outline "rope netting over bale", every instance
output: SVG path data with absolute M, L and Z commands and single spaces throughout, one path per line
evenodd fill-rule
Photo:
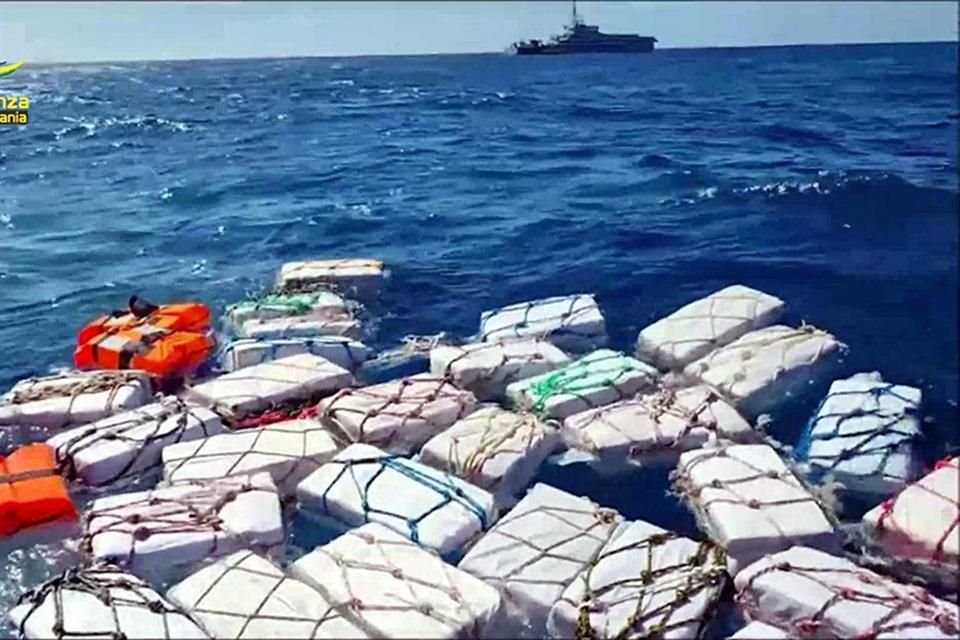
M 420 461 L 424 463 L 466 480 L 474 485 L 493 491 L 499 490 L 502 481 L 509 481 L 511 475 L 516 475 L 520 466 L 532 466 L 528 475 L 532 475 L 542 460 L 559 445 L 559 435 L 555 426 L 543 424 L 535 415 L 518 414 L 493 406 L 482 408 L 459 421 L 449 429 L 436 436 L 425 445 L 420 454 Z M 515 478 L 519 482 L 525 479 Z
M 105 485 L 159 467 L 162 447 L 179 442 L 185 438 L 192 439 L 209 436 L 224 431 L 219 418 L 208 410 L 190 406 L 175 397 L 165 397 L 160 403 L 137 409 L 56 435 L 48 441 L 55 449 L 58 460 L 67 479 L 81 478 L 89 485 Z M 103 456 L 99 459 L 88 456 L 84 460 L 84 452 L 103 451 Z
M 690 451 L 681 455 L 679 465 L 670 475 L 675 488 L 694 513 L 702 529 L 727 548 L 733 558 L 744 564 L 761 556 L 805 541 L 839 551 L 840 540 L 836 533 L 837 521 L 798 477 L 783 462 L 772 448 L 763 444 L 725 445 L 715 448 Z
M 117 640 L 135 637 L 177 640 L 184 638 L 207 638 L 206 633 L 184 613 L 169 603 L 141 579 L 106 563 L 95 563 L 91 566 L 71 569 L 21 596 L 10 615 L 22 637 L 63 640 L 99 638 Z
M 225 345 L 219 355 L 221 364 L 231 372 L 242 368 L 280 359 L 284 357 L 305 353 L 321 356 L 353 372 L 366 361 L 368 352 L 366 345 L 353 339 L 339 336 L 320 336 L 311 338 L 243 338 L 235 340 Z
M 604 320 L 592 295 L 574 295 L 556 297 L 514 304 L 483 312 L 481 316 L 480 339 L 488 343 L 501 340 L 534 337 L 545 339 L 549 338 L 552 342 L 584 346 L 602 346 L 606 341 Z
M 335 455 L 338 449 L 332 438 L 318 422 L 299 420 L 272 423 L 263 428 L 234 433 L 227 433 L 165 449 L 163 455 L 164 477 L 169 482 L 187 480 L 223 478 L 269 469 L 275 483 L 286 492 L 294 488 L 295 484 Z
M 785 307 L 781 300 L 758 291 L 739 285 L 734 285 L 689 304 L 641 331 L 638 341 L 638 353 L 649 358 L 655 365 L 668 369 L 680 368 L 715 349 L 728 343 L 750 330 L 777 321 Z
M 197 620 L 216 638 L 258 638 L 271 637 L 306 638 L 369 637 L 343 608 L 330 604 L 323 595 L 303 582 L 286 575 L 269 561 L 249 551 L 238 551 L 195 573 L 169 590 L 168 597 Z
M 909 445 L 919 437 L 919 389 L 916 400 L 903 394 L 913 389 L 897 385 L 855 377 L 849 380 L 837 381 L 820 404 L 797 445 L 796 452 L 798 459 L 806 460 L 812 465 L 830 473 L 846 466 L 851 473 L 857 471 L 849 466 L 854 459 L 858 465 L 869 464 L 873 469 L 867 474 L 885 478 L 891 477 L 894 470 L 889 468 L 890 460 L 895 453 L 909 453 Z M 858 389 L 834 390 L 842 382 L 841 388 L 856 384 Z M 898 481 L 907 481 L 909 477 L 892 477 Z
M 867 558 L 868 563 L 898 575 L 903 573 L 956 591 L 960 584 L 960 457 L 939 461 L 932 472 L 879 505 L 865 515 L 863 520 L 868 530 L 866 544 L 868 552 L 880 554 Z
M 616 511 L 598 506 L 587 499 L 574 496 L 545 484 L 538 484 L 488 532 L 477 541 L 459 564 L 460 568 L 496 586 L 503 593 L 508 614 L 514 624 L 522 625 L 529 622 L 535 635 L 542 636 L 547 614 L 567 586 L 597 555 L 622 519 Z
M 515 383 L 520 394 L 519 402 L 525 405 L 534 413 L 544 416 L 553 416 L 557 411 L 556 406 L 562 404 L 571 406 L 561 412 L 564 416 L 632 397 L 640 390 L 653 384 L 656 378 L 656 371 L 647 365 L 620 353 L 608 350 L 599 350 L 564 367 L 539 376 Z
M 564 421 L 564 430 L 569 444 L 598 457 L 613 453 L 638 461 L 660 453 L 670 452 L 678 454 L 684 450 L 694 448 L 711 439 L 725 439 L 744 442 L 757 439 L 749 424 L 713 390 L 703 386 L 678 389 L 661 388 L 654 392 L 571 416 Z
M 666 638 L 698 638 L 702 636 L 718 601 L 726 578 L 726 559 L 723 550 L 709 542 L 697 543 L 641 522 L 630 522 L 621 526 L 600 553 L 571 584 L 551 612 L 549 626 L 555 637 L 574 637 L 578 639 L 655 637 Z
M 279 495 L 268 474 L 255 474 L 248 477 L 227 478 L 215 481 L 190 481 L 149 491 L 99 499 L 92 504 L 84 516 L 84 531 L 79 549 L 95 558 L 127 567 L 138 565 L 144 555 L 151 556 L 159 570 L 229 553 L 239 548 L 251 548 L 268 551 L 283 542 Z
M 395 453 L 412 453 L 430 438 L 473 411 L 477 401 L 470 392 L 459 389 L 447 379 L 419 375 L 367 387 L 344 389 L 298 415 L 302 418 L 318 417 L 343 443 L 366 443 Z
M 97 413 L 92 419 L 112 413 L 120 409 L 129 401 L 129 397 L 120 397 L 120 392 L 126 390 L 128 395 L 141 394 L 142 398 L 130 403 L 135 407 L 147 399 L 151 391 L 151 383 L 144 373 L 135 371 L 114 371 L 82 372 L 76 371 L 50 376 L 27 379 L 19 382 L 4 396 L 0 396 L 0 425 L 19 423 L 29 416 L 23 413 L 24 405 L 59 398 L 66 400 L 65 406 L 43 408 L 44 413 L 59 413 L 61 418 L 48 426 L 66 427 L 74 422 L 75 405 L 81 397 L 105 393 L 101 407 L 94 412 L 91 407 L 84 407 L 84 413 Z M 51 421 L 44 419 L 44 425 Z M 80 416 L 85 420 L 90 416 Z
M 738 603 L 750 618 L 764 621 L 789 630 L 791 637 L 806 638 L 834 637 L 867 640 L 884 637 L 917 638 L 956 638 L 959 631 L 956 606 L 935 598 L 922 588 L 901 585 L 846 560 L 804 547 L 795 547 L 787 551 L 765 558 L 736 577 Z
M 476 528 L 484 532 L 493 521 L 493 499 L 489 494 L 456 478 L 396 455 L 383 455 L 335 460 L 328 464 L 340 467 L 318 496 L 324 514 L 334 515 L 344 508 L 355 509 L 364 522 L 379 521 L 391 527 L 400 527 L 412 541 L 445 553 L 454 550 L 445 548 Z M 450 512 L 444 516 L 440 516 L 443 528 L 432 527 L 431 540 L 422 540 L 421 524 L 442 510 Z M 413 504 L 412 485 L 402 486 L 397 482 L 402 478 L 419 486 L 434 500 L 421 506 Z M 470 526 L 471 519 L 476 519 L 477 527 Z M 457 528 L 455 518 L 461 519 L 462 524 Z M 409 511 L 397 511 L 404 507 Z M 376 489 L 378 496 L 371 495 Z M 444 540 L 434 538 L 440 535 Z
M 554 345 L 542 339 L 531 338 L 505 342 L 477 343 L 461 346 L 453 346 L 431 353 L 431 365 L 442 369 L 443 375 L 460 387 L 472 391 L 480 400 L 492 400 L 502 395 L 507 385 L 517 380 L 545 373 L 555 368 L 569 363 L 570 359 Z
M 372 637 L 469 638 L 484 637 L 484 630 L 500 602 L 500 596 L 494 588 L 447 563 L 379 524 L 371 523 L 349 532 L 298 560 L 289 568 L 293 576 L 315 587 L 331 601 L 345 608 L 368 629 Z

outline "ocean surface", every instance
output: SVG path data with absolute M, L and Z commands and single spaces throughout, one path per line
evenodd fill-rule
M 736 282 L 778 295 L 789 304 L 788 324 L 807 322 L 837 334 L 850 348 L 845 373 L 877 370 L 889 381 L 923 387 L 926 463 L 960 443 L 958 416 L 958 108 L 956 44 L 661 50 L 652 55 L 520 58 L 501 55 L 27 66 L 0 82 L 0 93 L 30 96 L 30 125 L 0 131 L 0 391 L 21 378 L 69 364 L 75 330 L 103 310 L 121 307 L 133 291 L 155 301 L 198 297 L 217 308 L 266 287 L 282 261 L 311 257 L 376 256 L 392 268 L 373 344 L 387 348 L 409 333 L 473 335 L 481 311 L 508 303 L 577 291 L 597 293 L 615 347 L 629 349 L 640 328 L 697 298 Z M 60 549 L 35 548 L 8 554 L 0 575 L 0 611 L 55 564 Z M 777 436 L 791 442 L 818 399 L 814 393 L 774 422 Z M 594 494 L 634 517 L 646 516 L 623 484 L 597 484 Z

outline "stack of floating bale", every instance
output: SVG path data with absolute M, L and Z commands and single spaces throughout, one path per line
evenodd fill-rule
M 832 373 L 846 349 L 834 336 L 812 327 L 779 325 L 784 302 L 748 287 L 732 286 L 692 303 L 641 331 L 634 356 L 608 348 L 605 321 L 593 296 L 571 295 L 516 304 L 482 313 L 478 334 L 458 344 L 432 344 L 426 355 L 427 370 L 363 383 L 348 342 L 359 338 L 359 324 L 344 296 L 371 295 L 384 272 L 373 260 L 284 264 L 273 295 L 227 309 L 227 327 L 237 338 L 222 351 L 225 374 L 155 399 L 148 376 L 132 371 L 81 372 L 18 384 L 0 405 L 0 425 L 19 425 L 24 443 L 42 426 L 47 444 L 27 445 L 0 462 L 3 534 L 38 523 L 76 518 L 63 478 L 79 486 L 138 488 L 94 499 L 84 510 L 78 536 L 87 563 L 25 594 L 9 616 L 28 639 L 101 634 L 108 637 L 527 637 L 703 637 L 731 583 L 739 610 L 749 623 L 734 637 L 956 637 L 957 609 L 920 586 L 904 586 L 890 576 L 956 593 L 960 508 L 958 459 L 949 460 L 921 479 L 912 448 L 919 433 L 919 391 L 865 373 L 834 382 L 791 454 L 752 424 Z M 638 466 L 667 474 L 700 525 L 702 540 L 691 539 L 537 480 L 547 460 L 558 453 L 629 481 Z M 870 556 L 853 563 L 838 521 L 815 485 L 837 480 L 875 506 L 862 519 Z M 333 537 L 287 565 L 285 525 L 291 519 Z M 650 499 L 651 520 L 660 505 Z

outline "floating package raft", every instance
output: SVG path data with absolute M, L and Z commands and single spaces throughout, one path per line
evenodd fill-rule
M 488 492 L 445 473 L 365 444 L 353 444 L 305 479 L 297 488 L 298 503 L 305 511 L 348 527 L 374 520 L 396 530 L 413 541 L 444 556 L 456 555 L 466 545 L 492 524 L 496 516 L 494 497 Z
M 88 566 L 73 568 L 21 596 L 18 604 L 7 615 L 24 637 L 33 640 L 71 640 L 79 638 L 146 640 L 168 640 L 205 639 L 209 637 L 200 626 L 185 613 L 166 600 L 147 583 L 135 575 L 107 563 L 95 563 Z
M 880 500 L 899 490 L 917 476 L 918 464 L 914 454 L 914 446 L 920 435 L 920 416 L 921 390 L 916 388 L 884 382 L 880 373 L 859 373 L 847 379 L 835 381 L 805 430 L 796 450 L 796 459 L 809 462 L 815 479 L 831 475 L 848 489 Z
M 548 373 L 518 381 L 508 385 L 506 393 L 508 403 L 521 410 L 527 410 L 545 417 L 561 419 L 579 412 L 628 398 L 643 390 L 653 388 L 659 374 L 653 367 L 616 351 L 601 349 L 585 356 L 565 366 Z
M 733 285 L 687 305 L 642 330 L 637 338 L 637 357 L 662 369 L 679 371 L 691 363 L 732 342 L 748 332 L 774 324 L 782 317 L 786 305 L 780 299 L 742 285 Z
M 500 604 L 500 596 L 496 590 L 473 576 L 443 561 L 396 532 L 378 523 L 370 523 L 346 533 L 302 557 L 290 566 L 289 574 L 319 590 L 328 601 L 347 607 L 372 638 L 425 638 L 448 639 L 485 637 L 491 621 Z
M 319 336 L 307 338 L 266 339 L 247 338 L 234 340 L 225 346 L 219 357 L 220 364 L 227 373 L 243 368 L 299 354 L 311 354 L 322 357 L 334 364 L 354 373 L 369 357 L 370 350 L 362 342 L 342 336 Z
M 515 502 L 514 497 L 527 487 L 543 463 L 562 443 L 557 427 L 545 423 L 532 414 L 519 414 L 494 406 L 485 406 L 462 419 L 427 442 L 417 458 L 420 462 L 459 477 L 494 494 L 499 507 L 509 507 Z
M 588 499 L 575 496 L 545 484 L 536 484 L 527 493 L 525 497 L 472 546 L 458 566 L 495 587 L 503 594 L 504 602 L 493 628 L 499 638 L 517 637 L 540 638 L 545 636 L 547 618 L 551 608 L 568 586 L 598 555 L 622 519 L 614 510 L 600 507 Z
M 330 289 L 361 300 L 373 298 L 378 295 L 386 274 L 383 263 L 377 260 L 365 259 L 341 259 L 337 260 L 310 260 L 289 262 L 282 265 L 277 276 L 275 288 L 278 292 L 311 291 Z
M 804 546 L 795 547 L 767 556 L 744 569 L 736 576 L 737 600 L 748 618 L 787 628 L 789 637 L 871 638 L 924 638 L 937 639 L 956 638 L 960 630 L 956 605 L 935 598 L 923 589 L 901 585 L 844 559 Z
M 606 346 L 607 338 L 604 318 L 593 296 L 580 294 L 570 296 L 554 297 L 514 304 L 481 313 L 480 337 L 483 342 L 495 342 L 534 337 L 548 340 L 560 348 L 571 352 L 584 352 Z

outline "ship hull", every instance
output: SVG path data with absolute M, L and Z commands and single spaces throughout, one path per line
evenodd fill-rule
M 520 45 L 511 47 L 510 52 L 515 55 L 560 55 L 583 54 L 597 54 L 601 53 L 622 54 L 650 53 L 654 52 L 654 42 L 642 42 L 638 44 L 610 46 L 568 46 L 556 45 L 526 46 Z

